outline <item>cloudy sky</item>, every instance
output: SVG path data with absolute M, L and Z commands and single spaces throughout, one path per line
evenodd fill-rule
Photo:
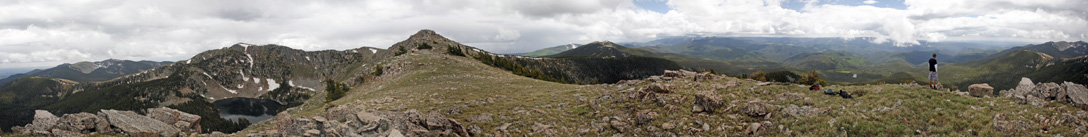
M 891 42 L 906 46 L 921 41 L 996 40 L 1038 42 L 1063 40 L 1070 41 L 1088 40 L 1088 1 L 1082 0 L 874 0 L 540 0 L 338 0 L 316 1 L 280 0 L 0 0 L 0 68 L 48 67 L 67 62 L 102 60 L 110 58 L 136 60 L 183 60 L 202 51 L 216 49 L 240 42 L 259 44 L 278 44 L 305 50 L 344 49 L 363 47 L 386 48 L 421 29 L 430 29 L 462 43 L 501 53 L 525 52 L 568 43 L 584 43 L 602 40 L 622 42 L 638 42 L 679 35 L 806 37 L 875 37 L 874 42 Z

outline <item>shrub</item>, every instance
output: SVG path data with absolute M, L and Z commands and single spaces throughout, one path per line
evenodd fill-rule
M 330 79 L 326 79 L 325 81 L 326 85 L 326 89 L 325 90 L 327 94 L 326 95 L 326 103 L 336 100 L 344 96 L 345 96 L 346 92 L 350 90 L 350 88 L 345 84 L 336 82 Z
M 375 70 L 372 74 L 375 76 L 379 76 L 383 74 L 383 68 L 380 64 L 375 66 Z
M 407 50 L 403 47 L 398 47 L 398 49 L 395 53 L 395 56 L 397 56 L 407 53 Z
M 757 71 L 750 75 L 749 76 L 748 78 L 760 81 L 767 81 L 766 77 L 766 73 L 761 71 Z
M 815 70 L 814 70 L 801 76 L 801 77 L 802 78 L 797 81 L 799 84 L 810 85 L 818 84 L 823 85 L 827 85 L 826 81 L 823 80 Z
M 421 44 L 417 46 L 417 49 L 421 49 L 419 50 L 426 49 L 432 49 L 433 47 L 428 44 Z
M 453 46 L 449 46 L 447 49 L 449 54 L 457 56 L 465 56 L 464 52 L 458 47 Z
M 778 71 L 774 72 L 766 73 L 765 78 L 770 81 L 781 82 L 790 82 L 790 83 L 798 81 L 798 80 L 801 76 L 795 73 L 788 71 Z

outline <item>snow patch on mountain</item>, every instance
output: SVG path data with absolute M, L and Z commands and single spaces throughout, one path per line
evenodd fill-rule
M 237 92 L 238 91 L 229 89 L 225 86 L 222 86 L 223 89 L 233 94 L 237 94 Z
M 267 80 L 266 78 L 267 85 L 268 83 L 268 88 L 267 88 L 269 91 L 274 90 L 274 89 L 279 87 L 279 85 L 274 79 L 268 78 Z
M 293 80 L 289 80 L 288 82 L 289 86 L 300 88 L 306 89 L 312 91 L 316 91 L 315 89 L 308 87 L 300 86 L 296 86 L 293 82 Z

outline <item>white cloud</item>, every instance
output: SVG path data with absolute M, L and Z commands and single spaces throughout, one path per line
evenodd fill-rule
M 866 0 L 862 2 L 865 4 L 872 4 L 879 3 L 877 1 L 873 0 Z
M 278 44 L 306 50 L 346 49 L 366 46 L 384 48 L 405 38 L 420 29 L 432 29 L 454 40 L 491 51 L 507 53 L 522 52 L 569 43 L 584 43 L 601 40 L 620 41 L 646 41 L 668 36 L 689 34 L 738 36 L 875 37 L 874 42 L 892 42 L 902 45 L 916 44 L 920 40 L 952 40 L 964 38 L 1000 40 L 1021 39 L 1036 41 L 1088 39 L 1088 2 L 1080 0 L 1042 0 L 1020 1 L 986 0 L 906 0 L 907 9 L 884 8 L 877 6 L 888 2 L 863 1 L 866 5 L 845 5 L 823 4 L 811 0 L 801 9 L 782 9 L 783 0 L 670 0 L 665 3 L 673 10 L 663 13 L 641 9 L 628 0 L 529 0 L 507 1 L 476 0 L 392 0 L 336 1 L 272 1 L 258 0 L 222 1 L 211 0 L 169 1 L 162 0 L 132 1 L 61 0 L 57 1 L 0 1 L 0 67 L 24 66 L 63 62 L 71 62 L 112 58 L 140 60 L 182 60 L 205 50 L 216 49 L 235 43 Z

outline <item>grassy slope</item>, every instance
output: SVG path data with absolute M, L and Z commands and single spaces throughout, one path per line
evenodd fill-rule
M 653 103 L 624 98 L 623 90 L 648 86 L 653 83 L 641 83 L 635 86 L 623 87 L 608 85 L 572 85 L 549 82 L 514 75 L 500 69 L 487 66 L 469 58 L 425 53 L 400 55 L 381 64 L 385 66 L 404 65 L 398 70 L 385 70 L 385 74 L 377 80 L 357 86 L 345 97 L 330 103 L 336 105 L 346 105 L 380 111 L 402 111 L 414 108 L 425 113 L 436 111 L 460 121 L 482 113 L 494 114 L 494 121 L 486 123 L 463 122 L 467 125 L 481 126 L 485 133 L 495 133 L 496 127 L 505 123 L 514 124 L 508 129 L 514 134 L 532 134 L 531 126 L 537 123 L 556 126 L 559 134 L 578 134 L 577 129 L 595 129 L 591 125 L 605 122 L 600 120 L 606 116 L 618 116 L 624 119 L 633 118 L 634 113 L 640 110 L 648 109 L 660 114 L 651 124 L 638 126 L 638 130 L 629 130 L 624 134 L 649 135 L 648 126 L 658 127 L 667 121 L 678 126 L 670 132 L 682 135 L 716 136 L 725 135 L 740 135 L 745 127 L 743 123 L 769 121 L 790 130 L 792 135 L 819 136 L 860 135 L 905 135 L 976 134 L 984 136 L 1001 135 L 993 130 L 991 119 L 998 113 L 1010 115 L 1010 119 L 1025 121 L 1032 124 L 1032 128 L 1018 134 L 1022 136 L 1043 134 L 1033 116 L 1037 114 L 1051 118 L 1062 112 L 1075 112 L 1081 110 L 1052 102 L 1043 108 L 1017 104 L 1006 98 L 976 98 L 925 89 L 918 86 L 911 88 L 902 88 L 898 85 L 834 86 L 828 88 L 856 91 L 866 90 L 870 93 L 853 100 L 819 94 L 796 85 L 755 86 L 755 81 L 741 80 L 737 87 L 725 89 L 712 89 L 710 85 L 721 84 L 734 78 L 697 82 L 683 80 L 658 83 L 672 85 L 674 93 L 665 94 L 674 98 L 683 98 L 676 110 L 670 111 Z M 691 114 L 691 110 L 694 92 L 707 90 L 715 91 L 723 96 L 728 109 L 721 113 L 706 115 Z M 738 112 L 745 102 L 757 98 L 770 101 L 775 106 L 770 109 L 773 114 L 769 119 L 748 117 Z M 811 117 L 795 118 L 784 118 L 780 110 L 789 104 L 829 108 L 828 112 Z M 316 96 L 305 105 L 288 111 L 296 116 L 311 116 L 325 109 Z M 812 100 L 776 101 L 776 97 L 783 92 L 803 93 Z M 616 99 L 599 100 L 600 107 L 592 107 L 583 115 L 576 114 L 575 108 L 584 107 L 602 95 L 609 95 Z M 1071 125 L 1059 125 L 1049 129 L 1051 134 L 1073 135 Z M 691 132 L 684 127 L 695 127 L 693 121 L 709 123 L 711 130 L 706 132 Z M 614 134 L 618 132 L 605 126 L 602 130 L 587 132 L 586 136 Z M 271 126 L 269 121 L 265 121 L 246 130 L 254 131 Z M 448 114 L 450 108 L 459 108 L 463 113 Z M 473 103 L 488 98 L 494 99 L 494 103 Z M 770 135 L 783 135 L 786 133 L 771 131 Z M 392 101 L 380 101 L 391 97 Z M 633 120 L 625 121 L 634 125 Z

